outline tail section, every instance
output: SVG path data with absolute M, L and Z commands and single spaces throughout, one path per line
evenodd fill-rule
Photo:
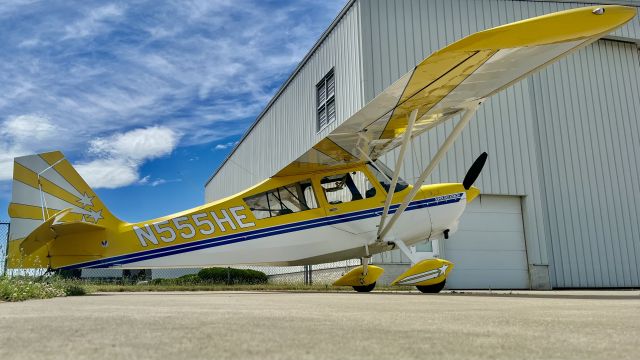
M 84 255 L 93 258 L 99 255 L 99 249 L 88 251 L 82 247 L 81 239 L 70 241 L 71 235 L 78 229 L 92 229 L 98 231 L 111 228 L 116 228 L 121 221 L 113 216 L 94 192 L 71 165 L 60 151 L 52 152 L 15 158 L 14 163 L 12 191 L 12 199 L 9 208 L 9 215 L 11 219 L 8 259 L 7 263 L 9 268 L 40 268 L 57 267 L 51 262 L 55 254 L 58 262 L 65 257 L 69 259 Z M 59 243 L 53 247 L 53 239 Z M 74 255 L 82 250 L 83 254 Z

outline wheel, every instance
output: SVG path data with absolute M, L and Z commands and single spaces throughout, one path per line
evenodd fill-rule
M 372 284 L 360 286 L 353 286 L 353 289 L 358 292 L 370 292 L 375 288 L 376 284 L 376 282 L 373 282 Z
M 431 285 L 417 285 L 416 287 L 420 292 L 425 293 L 439 293 L 444 287 L 446 282 L 446 278 L 445 280 L 439 283 Z

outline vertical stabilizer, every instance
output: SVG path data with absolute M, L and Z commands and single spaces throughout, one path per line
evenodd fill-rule
M 65 222 L 79 222 L 106 227 L 116 226 L 121 221 L 112 215 L 95 193 L 73 167 L 60 151 L 45 153 L 20 157 L 14 159 L 12 191 L 12 199 L 8 209 L 11 222 L 9 238 L 8 268 L 41 268 L 49 266 L 47 246 L 43 246 L 28 256 L 21 253 L 20 243 L 41 225 L 49 220 L 56 214 L 68 209 L 63 218 L 55 220 Z

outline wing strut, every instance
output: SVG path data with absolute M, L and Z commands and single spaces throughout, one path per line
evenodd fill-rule
M 365 151 L 358 147 L 358 151 L 359 151 L 361 156 L 373 167 L 390 183 L 391 183 L 391 179 L 386 175 L 386 173 L 381 170 L 378 166 L 375 161 L 370 158 Z
M 378 241 L 382 241 L 398 219 L 406 209 L 411 201 L 420 190 L 422 185 L 444 156 L 453 143 L 461 133 L 477 110 L 482 101 L 480 101 L 467 108 L 467 109 L 460 120 L 455 126 L 435 155 L 415 183 L 410 193 L 406 195 L 399 207 L 389 221 L 379 233 L 378 237 Z M 389 194 L 392 191 L 390 187 Z
M 408 120 L 408 125 L 405 131 L 395 168 L 392 180 L 388 190 L 383 212 L 381 216 L 380 223 L 378 227 L 378 238 L 381 238 L 380 235 L 385 223 L 386 218 L 388 214 L 399 176 L 407 146 L 410 141 L 413 128 L 417 117 L 418 109 L 414 109 L 410 114 Z

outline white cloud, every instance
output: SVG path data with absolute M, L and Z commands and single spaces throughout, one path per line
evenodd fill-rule
M 59 126 L 54 124 L 51 120 L 43 116 L 30 114 L 28 115 L 23 115 L 10 118 L 3 123 L 0 132 L 3 136 L 16 145 L 27 147 L 35 147 L 42 146 L 42 142 L 54 139 L 61 134 L 61 130 Z
M 44 116 L 32 114 L 28 114 L 9 118 L 0 124 L 0 181 L 12 179 L 13 170 L 13 158 L 26 155 L 50 148 L 60 143 L 60 138 L 63 133 L 63 129 L 48 118 Z
M 104 138 L 96 138 L 90 142 L 90 153 L 100 156 L 106 156 L 136 160 L 152 159 L 170 154 L 176 146 L 180 136 L 173 130 L 166 127 L 154 126 L 149 128 L 131 130 L 125 133 L 117 134 Z
M 216 145 L 214 149 L 217 150 L 223 150 L 231 147 L 239 143 L 238 142 L 238 141 L 234 142 L 231 142 L 219 144 Z
M 130 185 L 136 182 L 139 177 L 138 169 L 140 164 L 134 161 L 126 159 L 98 159 L 85 163 L 75 164 L 74 166 L 79 173 L 92 188 L 116 188 Z
M 146 178 L 139 180 L 139 167 L 146 161 L 168 155 L 177 147 L 180 136 L 178 132 L 169 128 L 160 126 L 153 126 L 128 131 L 94 139 L 89 142 L 89 155 L 95 159 L 81 162 L 75 165 L 78 171 L 91 187 L 98 188 L 116 188 L 129 185 L 139 181 L 143 184 L 148 181 L 150 186 L 157 186 L 163 184 L 167 180 L 158 179 L 150 181 Z M 10 180 L 12 176 L 13 161 L 14 157 L 52 150 L 52 145 L 64 138 L 64 131 L 49 119 L 42 116 L 30 114 L 10 118 L 0 124 L 0 180 Z
M 180 135 L 173 130 L 165 127 L 155 126 L 142 129 L 135 129 L 130 131 L 92 140 L 90 144 L 89 153 L 96 158 L 93 160 L 75 165 L 79 173 L 87 182 L 91 186 L 95 188 L 116 188 L 130 185 L 136 183 L 154 186 L 159 185 L 158 180 L 150 180 L 149 175 L 140 179 L 139 170 L 140 166 L 146 161 L 168 155 L 176 148 Z
M 13 173 L 13 158 L 16 157 L 25 155 L 25 153 L 17 152 L 12 152 L 9 150 L 0 148 L 0 181 L 5 180 L 11 180 Z
M 118 18 L 122 15 L 124 11 L 121 7 L 114 4 L 109 4 L 98 8 L 90 10 L 85 17 L 65 27 L 65 35 L 62 39 L 71 39 L 87 37 L 94 35 L 109 28 L 105 22 Z
M 150 186 L 155 187 L 164 184 L 168 182 L 167 180 L 163 179 L 160 178 L 155 180 L 150 183 Z
M 148 184 L 151 177 L 150 175 L 147 175 L 145 176 L 139 180 L 138 179 L 138 184 L 140 185 L 144 185 Z
M 152 179 L 150 175 L 146 175 L 141 179 L 137 182 L 137 184 L 142 185 L 146 185 L 148 186 L 155 187 L 166 183 L 179 182 L 182 180 L 180 179 L 175 179 L 169 180 L 161 178 L 156 179 Z
M 0 2 L 0 17 L 6 16 L 21 10 L 25 7 L 34 3 L 39 0 L 13 0 L 11 1 L 4 1 Z

